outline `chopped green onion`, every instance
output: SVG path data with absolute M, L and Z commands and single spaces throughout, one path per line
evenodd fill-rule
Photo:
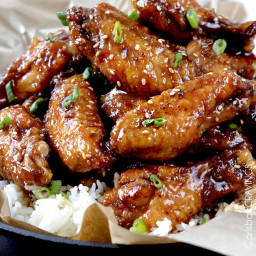
M 58 42 L 59 40 L 59 36 L 57 35 L 44 35 L 44 39 L 45 41 L 49 41 L 55 43 L 53 42 Z
M 73 92 L 73 93 L 68 96 L 63 100 L 62 105 L 64 107 L 66 107 L 72 103 L 76 101 L 79 96 L 79 91 L 78 87 L 76 87 Z
M 212 48 L 213 48 L 214 52 L 218 55 L 222 54 L 225 50 L 227 46 L 227 42 L 223 39 L 219 39 L 215 41 Z
M 122 26 L 120 22 L 118 20 L 115 24 L 114 31 L 114 40 L 116 43 L 120 43 L 122 39 Z
M 44 199 L 49 198 L 50 194 L 51 194 L 50 190 L 46 187 L 42 187 L 38 189 L 35 193 L 36 198 L 39 199 Z
M 10 125 L 11 123 L 11 119 L 9 117 L 5 117 L 0 124 L 0 130 L 1 130 L 5 127 Z
M 155 187 L 159 189 L 162 188 L 163 184 L 161 180 L 159 179 L 157 175 L 153 174 L 150 176 L 150 180 L 153 181 Z
M 7 96 L 9 103 L 11 103 L 15 98 L 12 87 L 13 87 L 12 81 L 10 81 L 10 82 L 6 84 L 5 88 Z
M 136 20 L 137 21 L 140 17 L 140 15 L 134 10 L 132 10 L 128 12 L 128 18 L 132 20 Z
M 148 119 L 142 122 L 143 125 L 148 125 L 153 123 L 154 121 L 154 119 Z
M 229 125 L 228 123 L 228 127 L 231 129 L 235 129 L 239 126 L 238 125 L 234 123 L 230 123 Z
M 204 224 L 209 221 L 209 219 L 205 217 L 203 217 L 203 219 L 200 224 L 200 225 Z
M 178 67 L 179 63 L 182 59 L 183 55 L 182 53 L 177 53 L 175 57 L 176 59 L 174 63 L 173 67 L 176 68 Z
M 63 192 L 62 195 L 65 199 L 69 200 L 69 199 L 66 193 Z
M 163 118 L 155 118 L 154 121 L 154 125 L 158 127 L 160 127 L 164 125 L 166 123 L 167 119 Z
M 68 26 L 69 24 L 66 19 L 66 16 L 64 12 L 57 12 L 56 14 L 59 19 L 61 22 L 63 26 Z
M 86 80 L 88 80 L 91 75 L 92 69 L 91 67 L 87 67 L 83 73 L 83 78 Z
M 153 119 L 148 119 L 142 122 L 143 125 L 148 125 L 152 124 L 158 127 L 160 127 L 164 125 L 166 123 L 167 119 L 163 118 L 157 118 Z
M 199 17 L 193 8 L 189 8 L 186 13 L 186 16 L 188 21 L 190 25 L 193 29 L 197 29 L 198 27 L 198 26 L 200 19 Z
M 51 195 L 55 195 L 60 193 L 61 192 L 62 182 L 61 180 L 53 180 L 51 183 L 50 187 L 50 191 Z
M 44 98 L 39 98 L 31 105 L 30 110 L 30 114 L 33 115 L 37 110 L 39 105 L 43 102 L 44 102 Z
M 132 232 L 142 233 L 142 234 L 146 232 L 147 230 L 146 226 L 144 222 L 145 221 L 139 220 L 141 219 L 136 219 L 133 224 L 132 228 L 131 229 Z

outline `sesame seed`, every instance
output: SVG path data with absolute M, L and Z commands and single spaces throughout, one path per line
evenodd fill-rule
M 171 68 L 169 68 L 170 73 L 174 73 L 174 70 Z
M 91 13 L 89 16 L 90 20 L 93 20 L 93 15 Z
M 218 17 L 215 17 L 213 20 L 216 22 L 218 22 Z
M 109 71 L 113 76 L 115 73 L 115 71 L 110 69 Z
M 160 11 L 163 9 L 159 6 L 157 6 L 157 10 Z
M 237 104 L 237 100 L 234 100 L 232 104 L 235 105 Z
M 143 134 L 147 134 L 151 133 L 147 130 L 142 131 Z
M 216 122 L 219 122 L 219 118 L 217 116 L 215 119 Z
M 222 105 L 219 105 L 218 108 L 219 112 L 220 111 L 223 109 Z
M 180 4 L 178 1 L 176 4 L 179 8 Z
M 151 51 L 149 54 L 152 58 L 153 54 Z
M 148 63 L 146 66 L 146 69 L 149 69 L 150 67 L 150 65 Z
M 93 88 L 92 87 L 88 87 L 89 90 L 93 91 Z
M 87 157 L 85 158 L 89 158 L 93 155 L 89 154 L 84 155 Z
M 173 91 L 175 92 L 179 92 L 181 90 L 178 88 L 174 88 Z
M 235 133 L 237 137 L 240 137 L 240 135 L 238 131 L 235 132 Z
M 112 60 L 114 57 L 114 55 L 112 54 L 109 55 L 109 60 Z
M 105 14 L 109 14 L 110 12 L 111 11 L 106 11 Z
M 104 35 L 103 34 L 102 39 L 107 39 L 108 37 L 108 35 Z
M 144 77 L 142 80 L 142 84 L 145 85 L 146 83 L 146 79 Z
M 197 57 L 198 57 L 198 54 L 197 53 L 193 53 L 194 56 Z
M 158 40 L 161 44 L 165 42 L 165 40 L 163 39 L 158 39 Z
M 240 79 L 244 82 L 246 82 L 246 79 L 244 78 Z
M 99 56 L 100 53 L 98 52 L 97 51 L 95 55 L 96 57 Z
M 95 48 L 99 47 L 100 43 L 99 45 L 99 42 L 95 44 L 94 43 L 93 48 Z
M 94 104 L 94 101 L 91 101 L 90 99 L 89 103 Z
M 201 47 L 206 48 L 208 47 L 208 45 L 204 45 Z
M 239 169 L 240 167 L 240 165 L 234 165 L 234 168 Z
M 151 116 L 149 113 L 145 113 L 145 117 L 148 118 L 152 117 Z
M 244 120 L 241 119 L 240 122 L 242 124 L 244 124 Z
M 120 87 L 121 87 L 121 82 L 119 81 L 117 81 L 117 86 Z
M 140 45 L 138 44 L 136 44 L 135 47 L 136 50 L 139 50 L 140 49 Z
M 153 102 L 154 101 L 150 100 L 146 103 L 151 104 L 153 104 Z
M 184 11 L 185 11 L 184 7 L 182 6 L 181 5 L 181 10 Z
M 188 55 L 184 52 L 182 52 L 183 57 L 184 56 L 186 56 Z
M 170 93 L 170 96 L 173 96 L 176 92 L 172 90 Z

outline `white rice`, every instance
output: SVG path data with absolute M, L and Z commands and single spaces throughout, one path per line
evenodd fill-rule
M 104 182 L 96 181 L 91 188 L 81 185 L 73 187 L 70 186 L 62 187 L 62 191 L 66 193 L 69 199 L 64 198 L 61 194 L 55 195 L 51 195 L 50 198 L 31 201 L 22 191 L 19 186 L 11 183 L 9 184 L 5 181 L 0 181 L 0 189 L 3 189 L 7 193 L 8 200 L 12 219 L 13 218 L 28 223 L 44 230 L 60 236 L 67 237 L 73 236 L 79 232 L 81 227 L 85 210 L 92 204 L 96 202 L 101 202 L 103 195 L 107 188 Z

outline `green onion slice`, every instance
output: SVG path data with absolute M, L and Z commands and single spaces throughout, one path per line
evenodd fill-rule
M 37 110 L 39 106 L 43 101 L 44 103 L 44 98 L 39 98 L 31 105 L 30 110 L 30 114 L 33 115 Z
M 7 83 L 5 87 L 6 92 L 9 103 L 11 103 L 15 98 L 12 87 L 13 87 L 12 81 L 11 81 Z
M 69 199 L 66 193 L 63 192 L 62 195 L 65 199 L 69 200 Z
M 139 220 L 141 219 L 136 219 L 133 224 L 132 228 L 131 229 L 132 232 L 142 233 L 142 234 L 146 232 L 147 230 L 146 226 L 144 222 L 145 221 Z
M 120 22 L 118 20 L 115 24 L 114 31 L 114 40 L 116 43 L 120 43 L 122 39 L 122 26 Z
M 91 67 L 87 67 L 84 71 L 83 73 L 83 77 L 86 81 L 87 80 L 89 79 L 91 75 L 92 69 Z
M 54 43 L 59 41 L 59 36 L 57 35 L 44 35 L 44 39 L 45 41 L 49 41 Z
M 167 119 L 163 118 L 157 118 L 153 119 L 148 119 L 142 122 L 143 125 L 148 125 L 152 124 L 158 127 L 160 127 L 164 125 L 166 123 Z
M 0 130 L 1 130 L 5 127 L 10 125 L 11 124 L 11 120 L 8 116 L 4 118 L 0 124 Z
M 175 57 L 176 59 L 173 65 L 174 68 L 177 68 L 179 64 L 183 57 L 183 54 L 181 53 L 177 53 Z
M 78 87 L 76 87 L 73 92 L 73 93 L 68 96 L 63 100 L 62 105 L 65 109 L 68 105 L 69 105 L 77 100 L 79 96 L 79 91 Z
M 42 187 L 38 189 L 35 193 L 36 198 L 39 199 L 44 199 L 49 198 L 50 194 L 51 194 L 50 190 L 46 187 Z
M 140 16 L 135 10 L 131 10 L 130 12 L 129 10 L 127 17 L 128 15 L 128 18 L 132 20 L 136 20 L 137 21 L 140 17 Z
M 155 118 L 154 121 L 154 125 L 158 127 L 160 127 L 164 125 L 166 123 L 167 119 L 163 118 Z
M 50 191 L 51 195 L 55 195 L 60 193 L 61 192 L 62 182 L 61 180 L 53 180 L 51 183 L 50 187 Z
M 234 123 L 230 123 L 229 125 L 228 123 L 228 127 L 231 129 L 235 129 L 239 126 L 238 125 Z
M 153 181 L 155 187 L 159 189 L 162 188 L 163 184 L 161 180 L 159 179 L 157 175 L 153 174 L 150 176 L 150 180 Z
M 215 41 L 212 48 L 213 48 L 214 52 L 218 55 L 222 54 L 225 50 L 227 46 L 227 42 L 223 39 L 219 39 Z
M 200 225 L 204 224 L 209 221 L 209 219 L 205 217 L 203 217 L 203 219 L 200 224 Z
M 198 26 L 200 19 L 199 17 L 193 8 L 189 8 L 186 13 L 186 16 L 188 21 L 190 25 L 193 29 L 197 29 L 198 27 Z
M 63 26 L 68 26 L 69 24 L 66 19 L 66 14 L 63 12 L 57 12 L 56 14 L 59 19 L 61 22 Z

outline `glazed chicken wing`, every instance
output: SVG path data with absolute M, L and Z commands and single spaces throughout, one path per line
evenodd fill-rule
M 164 34 L 168 34 L 174 41 L 180 40 L 191 39 L 193 36 L 204 33 L 209 37 L 211 36 L 226 39 L 228 43 L 228 49 L 236 51 L 243 51 L 250 52 L 254 47 L 253 42 L 256 32 L 256 22 L 249 22 L 242 24 L 235 23 L 224 17 L 216 14 L 214 10 L 210 10 L 203 8 L 194 0 L 132 0 L 135 9 L 139 12 L 141 21 L 161 32 Z M 186 13 L 192 7 L 200 18 L 198 29 L 193 29 L 187 20 Z
M 219 155 L 201 162 L 183 167 L 179 167 L 172 165 L 147 165 L 143 168 L 137 169 L 132 169 L 122 172 L 120 178 L 115 185 L 115 187 L 105 194 L 104 205 L 112 207 L 118 221 L 119 225 L 127 228 L 131 227 L 135 219 L 140 219 L 144 221 L 148 232 L 157 227 L 157 221 L 162 221 L 166 218 L 171 221 L 173 232 L 177 225 L 183 222 L 187 223 L 194 214 L 213 201 L 231 193 L 240 192 L 245 184 L 246 178 L 255 184 L 256 162 L 249 151 L 245 149 L 233 149 L 226 151 Z M 150 179 L 152 174 L 157 175 L 163 186 L 158 189 Z
M 213 45 L 214 41 L 211 39 L 203 37 L 197 37 L 188 43 L 187 48 L 187 53 L 189 57 L 198 67 L 203 73 L 214 72 L 221 70 L 232 70 L 236 72 L 240 75 L 248 79 L 256 79 L 256 56 L 252 53 L 245 53 L 233 54 L 223 53 L 219 55 L 216 54 L 213 49 Z
M 147 99 L 139 96 L 132 95 L 115 87 L 115 88 L 106 94 L 101 96 L 100 100 L 102 105 L 101 106 L 102 110 L 115 122 L 116 122 L 118 118 L 119 118 L 127 112 L 135 108 L 143 103 L 147 102 Z
M 60 157 L 61 161 L 73 172 L 87 172 L 96 169 L 104 168 L 110 166 L 113 160 L 112 156 L 104 146 L 103 141 L 105 133 L 103 124 L 98 114 L 97 103 L 93 90 L 88 82 L 83 79 L 82 75 L 76 75 L 58 82 L 52 92 L 48 110 L 46 114 L 44 122 L 46 131 L 49 137 L 50 143 Z M 79 95 L 75 102 L 72 103 L 65 107 L 62 105 L 65 98 L 73 93 L 76 86 L 78 89 Z
M 49 184 L 52 178 L 52 173 L 49 168 L 47 160 L 50 150 L 49 146 L 45 141 L 42 132 L 42 124 L 40 120 L 32 118 L 30 114 L 25 109 L 25 108 L 19 105 L 7 107 L 0 111 L 0 118 L 1 122 L 6 118 L 10 118 L 11 123 L 5 126 L 0 132 L 0 175 L 7 180 L 15 183 L 26 189 L 26 186 L 43 186 Z
M 6 73 L 0 80 L 0 107 L 5 105 L 9 102 L 5 88 L 8 83 L 12 82 L 12 89 L 15 97 L 14 102 L 21 102 L 33 95 L 40 95 L 49 84 L 54 75 L 61 71 L 71 58 L 72 55 L 77 53 L 76 48 L 71 43 L 68 35 L 61 32 L 60 31 L 57 38 L 57 33 L 53 40 L 59 40 L 55 42 L 47 41 L 42 38 L 40 39 L 34 38 L 27 52 L 11 64 Z
M 158 94 L 167 89 L 175 87 L 176 85 L 195 78 L 197 74 L 197 69 L 187 56 L 183 56 L 181 63 L 175 68 L 173 68 L 176 58 L 178 52 L 185 54 L 185 48 L 169 44 L 157 36 L 149 32 L 148 28 L 142 26 L 135 21 L 129 19 L 125 14 L 113 7 L 105 3 L 101 3 L 96 7 L 90 10 L 79 7 L 73 7 L 67 11 L 67 18 L 70 28 L 72 41 L 77 47 L 91 62 L 97 66 L 104 75 L 108 78 L 110 82 L 117 85 L 119 89 L 144 97 L 146 97 Z M 120 43 L 115 42 L 114 28 L 117 21 L 121 23 L 122 38 Z
M 210 73 L 188 82 L 173 89 L 167 90 L 160 95 L 152 97 L 151 101 L 143 104 L 133 110 L 128 112 L 117 121 L 111 132 L 110 145 L 113 151 L 122 156 L 130 156 L 145 159 L 165 160 L 176 157 L 185 152 L 187 148 L 193 144 L 208 129 L 213 126 L 232 119 L 241 112 L 248 109 L 255 90 L 254 85 L 251 81 L 242 78 L 233 72 L 224 72 Z M 160 127 L 156 126 L 152 122 L 145 125 L 144 120 L 162 118 L 167 121 Z

